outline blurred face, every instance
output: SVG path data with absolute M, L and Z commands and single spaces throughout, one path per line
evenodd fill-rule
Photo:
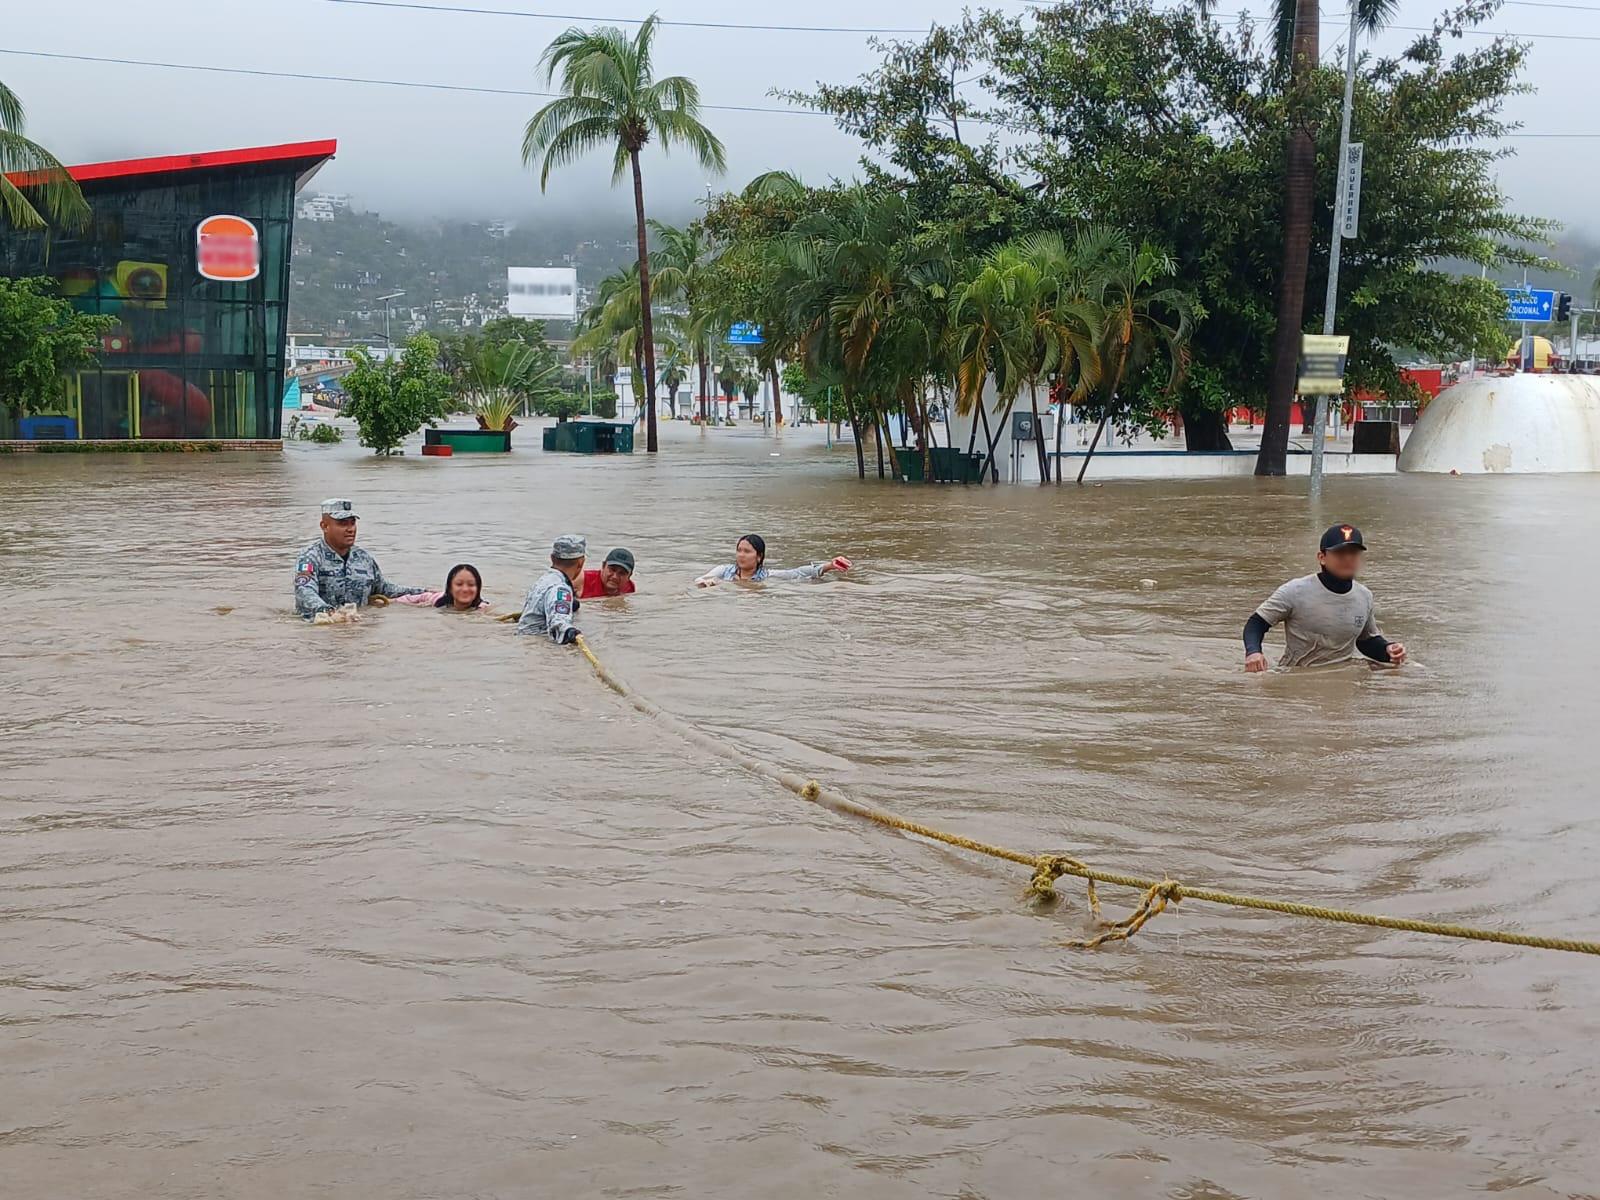
M 1340 580 L 1354 580 L 1358 574 L 1362 551 L 1352 547 L 1344 547 L 1318 553 L 1318 560 L 1320 565 L 1331 575 Z
M 330 547 L 341 554 L 346 554 L 355 544 L 357 537 L 358 518 L 350 518 L 343 520 L 336 520 L 324 514 L 320 523 L 324 539 Z
M 479 589 L 477 582 L 470 571 L 462 569 L 456 572 L 450 581 L 449 590 L 451 599 L 455 607 L 464 609 L 470 607 L 478 597 Z
M 755 549 L 747 540 L 741 539 L 736 546 L 735 559 L 737 568 L 742 575 L 753 574 L 758 568 L 760 564 L 760 557 Z
M 600 578 L 605 595 L 612 596 L 622 594 L 624 586 L 630 578 L 630 573 L 624 568 L 614 563 L 607 563 L 601 569 Z

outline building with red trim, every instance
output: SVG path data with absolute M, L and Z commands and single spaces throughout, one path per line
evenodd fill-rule
M 0 230 L 0 275 L 50 276 L 81 311 L 114 317 L 96 367 L 70 373 L 58 412 L 18 419 L 0 407 L 0 439 L 214 440 L 246 444 L 280 439 L 294 195 L 337 150 L 334 140 L 91 164 L 69 168 L 94 213 L 84 230 L 43 234 Z M 26 176 L 10 177 L 25 188 Z

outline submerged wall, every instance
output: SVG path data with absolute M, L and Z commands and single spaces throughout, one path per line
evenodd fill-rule
M 1408 472 L 1477 474 L 1491 473 L 1600 472 L 1600 378 L 1587 376 L 1518 374 L 1504 377 L 1484 377 L 1464 381 L 1442 391 L 1423 412 L 1399 456 L 1399 470 Z

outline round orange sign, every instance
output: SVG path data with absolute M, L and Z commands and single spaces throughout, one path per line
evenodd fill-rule
M 258 232 L 253 223 L 243 218 L 230 215 L 217 215 L 202 219 L 197 228 L 197 265 L 199 273 L 203 278 L 227 282 L 241 282 L 253 279 L 260 274 L 260 246 Z

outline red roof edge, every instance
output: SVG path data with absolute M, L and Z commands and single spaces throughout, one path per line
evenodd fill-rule
M 79 183 L 101 180 L 289 161 L 317 160 L 318 166 L 337 152 L 337 142 L 333 138 L 260 147 L 113 161 L 67 167 L 68 174 Z M 16 185 L 25 186 L 37 174 L 20 172 L 7 176 Z

